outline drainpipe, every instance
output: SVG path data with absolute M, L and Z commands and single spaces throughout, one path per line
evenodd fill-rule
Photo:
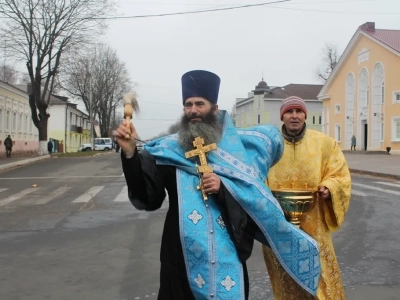
M 68 102 L 66 102 L 65 118 L 65 139 L 64 141 L 65 153 L 67 153 L 67 114 L 68 106 Z

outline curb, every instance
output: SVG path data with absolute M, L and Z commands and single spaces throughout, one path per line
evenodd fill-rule
M 367 175 L 384 178 L 391 179 L 400 180 L 400 175 L 396 175 L 383 173 L 370 171 L 354 169 L 349 168 L 350 172 L 353 173 L 363 175 Z
M 43 160 L 52 157 L 48 154 L 37 157 L 23 160 L 22 160 L 11 163 L 0 165 L 0 171 L 2 171 L 17 167 L 19 166 L 28 164 L 34 162 Z

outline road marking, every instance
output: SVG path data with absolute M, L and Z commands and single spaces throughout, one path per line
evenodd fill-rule
M 61 187 L 53 191 L 48 195 L 43 197 L 40 199 L 35 201 L 34 204 L 35 205 L 39 205 L 46 204 L 58 196 L 62 195 L 63 194 L 72 187 Z
M 358 190 L 352 189 L 351 191 L 351 195 L 363 196 L 367 196 L 367 194 Z
M 8 188 L 0 188 L 0 192 L 2 192 L 8 190 Z
M 128 187 L 126 186 L 124 186 L 121 191 L 116 197 L 113 201 L 114 202 L 129 202 L 128 191 Z
M 104 187 L 105 186 L 93 186 L 83 194 L 71 202 L 74 203 L 84 203 L 88 202 L 98 194 Z
M 376 183 L 384 185 L 396 187 L 400 188 L 400 184 L 398 184 L 387 182 L 374 182 Z
M 37 191 L 41 188 L 28 188 L 18 193 L 8 197 L 7 198 L 0 201 L 0 207 L 3 206 L 4 206 L 25 196 L 35 191 Z
M 400 195 L 400 192 L 398 191 L 397 191 L 386 189 L 381 188 L 373 186 L 363 184 L 352 182 L 353 187 L 354 186 L 357 186 L 362 187 L 367 189 L 371 189 L 375 191 L 380 191 L 386 193 L 397 195 Z

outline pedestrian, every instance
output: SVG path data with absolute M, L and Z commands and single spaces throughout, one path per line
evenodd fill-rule
M 130 201 L 138 209 L 152 211 L 161 207 L 168 191 L 169 208 L 164 225 L 160 257 L 161 263 L 158 300 L 226 299 L 238 300 L 249 299 L 249 282 L 246 261 L 251 254 L 255 235 L 258 240 L 274 249 L 282 264 L 300 285 L 315 295 L 319 274 L 319 264 L 310 264 L 308 269 L 300 267 L 303 260 L 319 261 L 316 242 L 299 229 L 287 222 L 275 199 L 264 183 L 269 167 L 278 161 L 282 152 L 283 140 L 278 129 L 274 126 L 267 125 L 237 130 L 227 112 L 219 109 L 217 104 L 220 82 L 220 77 L 208 71 L 196 70 L 185 73 L 182 77 L 182 93 L 183 113 L 177 133 L 154 140 L 146 144 L 140 152 L 136 149 L 138 136 L 134 125 L 123 120 L 114 134 L 121 148 L 122 167 L 127 184 Z M 126 141 L 125 134 L 130 134 L 131 138 Z
M 53 144 L 50 138 L 47 144 L 48 153 L 51 154 L 52 154 L 53 148 Z
M 316 298 L 308 294 L 294 282 L 282 267 L 271 249 L 263 246 L 263 252 L 265 261 L 271 281 L 274 295 L 277 300 L 299 299 L 340 300 L 345 298 L 341 276 L 332 241 L 331 232 L 337 230 L 343 222 L 349 205 L 351 190 L 351 179 L 348 165 L 338 144 L 334 139 L 320 132 L 307 129 L 305 121 L 307 117 L 307 108 L 304 100 L 298 97 L 293 96 L 283 100 L 280 109 L 280 115 L 283 125 L 281 130 L 285 144 L 282 158 L 270 169 L 267 179 L 268 186 L 272 189 L 282 188 L 286 189 L 294 187 L 299 188 L 307 187 L 318 191 L 318 199 L 310 211 L 300 217 L 300 227 L 317 241 L 320 253 L 321 275 Z
M 356 148 L 356 138 L 354 134 L 353 135 L 351 139 L 351 150 L 353 150 L 353 147 L 355 152 Z
M 115 140 L 115 151 L 118 153 L 120 149 L 120 148 L 119 144 L 117 140 Z
M 13 145 L 13 142 L 9 134 L 4 141 L 4 144 L 6 152 L 6 156 L 7 158 L 11 158 L 12 149 Z

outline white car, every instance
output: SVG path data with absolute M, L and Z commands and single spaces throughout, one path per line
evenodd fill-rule
M 110 151 L 112 148 L 112 142 L 111 138 L 95 138 L 94 143 L 94 150 L 99 151 Z M 78 151 L 91 151 L 92 149 L 90 142 L 85 144 L 82 144 L 81 147 L 79 147 Z

